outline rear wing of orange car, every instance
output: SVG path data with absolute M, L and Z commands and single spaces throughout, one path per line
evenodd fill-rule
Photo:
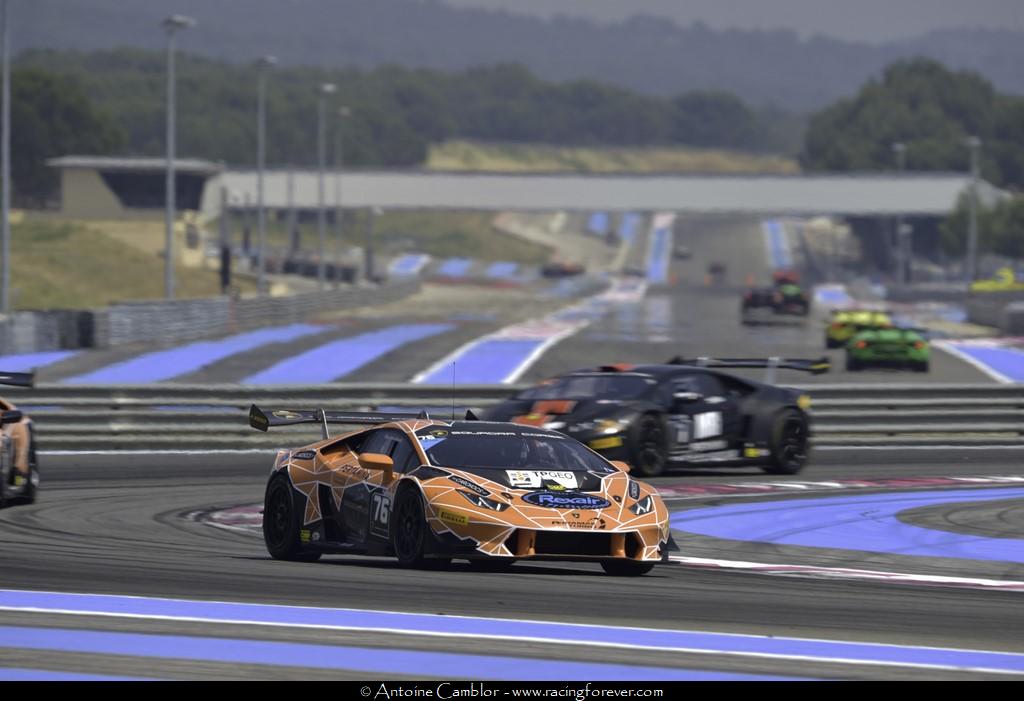
M 329 439 L 328 424 L 373 425 L 405 420 L 426 419 L 431 418 L 425 410 L 416 413 L 341 411 L 328 411 L 323 409 L 307 410 L 275 409 L 266 411 L 253 404 L 249 412 L 249 426 L 265 432 L 271 427 L 312 423 L 321 425 L 324 439 Z M 478 420 L 472 411 L 466 411 L 465 420 Z
M 778 369 L 793 370 L 817 375 L 827 373 L 831 368 L 831 363 L 827 355 L 816 359 L 788 358 L 775 357 L 763 358 L 721 358 L 701 357 L 693 359 L 685 359 L 678 356 L 668 361 L 669 365 L 688 365 L 713 369 L 734 369 L 763 368 L 767 370 L 765 382 L 774 383 L 774 372 Z
M 34 373 L 0 372 L 0 384 L 21 387 L 28 387 L 30 388 L 34 386 Z

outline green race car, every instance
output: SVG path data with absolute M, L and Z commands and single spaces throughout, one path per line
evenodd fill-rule
M 929 371 L 930 345 L 919 329 L 885 327 L 861 330 L 846 344 L 846 369 L 851 372 L 874 366 L 907 367 L 919 372 Z

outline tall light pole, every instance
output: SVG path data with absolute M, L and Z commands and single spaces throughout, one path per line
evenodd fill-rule
M 343 214 L 342 193 L 343 157 L 343 142 L 344 120 L 351 116 L 351 110 L 346 106 L 341 106 L 338 111 L 339 120 L 335 146 L 335 165 L 336 169 L 335 180 L 335 244 L 334 248 L 335 280 L 336 285 L 340 283 L 340 259 L 342 244 Z
M 261 58 L 258 63 L 258 98 L 257 121 L 257 211 L 258 245 L 257 268 L 257 289 L 259 294 L 265 294 L 266 290 L 265 272 L 266 222 L 264 203 L 264 185 L 266 113 L 266 88 L 267 74 L 270 68 L 277 64 L 277 58 L 268 55 Z
M 326 130 L 325 109 L 326 97 L 335 92 L 336 86 L 331 83 L 322 83 L 319 90 L 318 111 L 318 156 L 319 166 L 318 189 L 318 224 L 319 244 L 318 279 L 320 290 L 324 289 L 326 285 L 326 227 L 325 194 L 326 144 Z
M 2 225 L 0 251 L 2 258 L 2 269 L 0 273 L 0 313 L 8 314 L 10 310 L 10 204 L 11 195 L 10 148 L 10 96 L 9 41 L 10 37 L 8 15 L 8 0 L 3 0 L 0 9 L 0 20 L 2 24 L 2 110 L 0 133 L 0 149 L 2 149 L 2 163 L 0 163 L 0 178 L 2 178 L 2 191 L 0 195 L 2 199 Z
M 969 204 L 969 215 L 967 249 L 966 275 L 968 285 L 976 279 L 977 269 L 977 256 L 978 234 L 977 220 L 978 198 L 979 163 L 979 151 L 982 143 L 980 138 L 976 136 L 970 136 L 964 141 L 970 150 L 970 168 L 971 178 Z
M 909 253 L 906 245 L 902 212 L 898 212 L 896 219 L 896 239 L 895 243 L 897 266 L 897 280 L 901 285 L 907 282 L 906 275 Z M 897 142 L 892 144 L 892 150 L 896 156 L 898 172 L 901 176 L 905 168 L 906 146 L 903 142 Z
M 195 19 L 180 15 L 174 15 L 165 19 L 162 24 L 168 36 L 167 51 L 167 81 L 166 155 L 165 221 L 166 227 L 165 252 L 165 297 L 172 300 L 175 296 L 174 263 L 174 226 L 176 203 L 175 174 L 175 124 L 176 104 L 175 81 L 175 37 L 177 31 L 196 25 Z

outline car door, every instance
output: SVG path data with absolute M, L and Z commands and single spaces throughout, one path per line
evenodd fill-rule
M 692 372 L 675 376 L 670 383 L 672 395 L 668 420 L 670 427 L 670 434 L 674 433 L 675 445 L 674 453 L 698 453 L 705 457 L 720 459 L 727 458 L 735 450 L 740 421 L 735 399 L 728 393 L 716 376 L 705 372 Z

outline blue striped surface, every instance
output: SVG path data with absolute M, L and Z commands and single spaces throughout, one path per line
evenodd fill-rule
M 449 258 L 438 267 L 437 274 L 448 277 L 463 277 L 467 274 L 473 263 L 472 260 L 464 258 Z
M 238 334 L 214 341 L 202 341 L 166 350 L 148 353 L 83 374 L 67 378 L 62 382 L 70 384 L 144 383 L 163 381 L 191 373 L 228 357 L 255 349 L 268 344 L 288 342 L 324 331 L 324 326 L 305 324 L 294 324 L 286 326 L 266 328 Z
M 640 215 L 632 212 L 628 212 L 622 215 L 618 232 L 619 237 L 628 243 L 632 243 L 637 234 L 637 230 L 641 221 Z
M 454 361 L 438 368 L 433 372 L 418 381 L 422 384 L 440 385 L 461 384 L 496 384 L 505 382 L 547 340 L 544 339 L 490 338 L 482 341 L 465 349 Z
M 333 341 L 292 357 L 288 358 L 242 380 L 246 384 L 324 383 L 339 379 L 401 346 L 451 330 L 455 325 L 446 323 L 398 325 Z
M 952 342 L 947 342 L 947 346 L 1000 375 L 1008 382 L 1024 383 L 1024 350 L 1013 347 L 997 347 L 985 345 L 977 345 L 967 342 L 962 343 Z
M 605 235 L 609 227 L 609 215 L 605 212 L 594 212 L 588 217 L 587 226 L 587 231 L 596 235 Z
M 496 278 L 509 279 L 515 277 L 518 268 L 518 264 L 514 262 L 503 261 L 495 262 L 488 266 L 485 275 L 490 278 Z
M 675 668 L 563 661 L 549 659 L 417 651 L 288 642 L 273 642 L 245 639 L 105 632 L 44 628 L 0 627 L 0 646 L 28 650 L 127 656 L 146 658 L 355 671 L 364 673 L 457 679 L 526 680 L 717 680 L 761 680 L 782 678 L 759 675 L 699 671 Z
M 679 530 L 718 538 L 845 550 L 853 549 L 906 556 L 920 556 L 1024 563 L 1024 540 L 1013 538 L 986 538 L 978 535 L 926 528 L 905 523 L 898 518 L 899 512 L 924 507 L 1024 498 L 1024 490 L 1000 488 L 923 492 L 908 492 L 737 504 L 683 511 L 670 518 L 672 527 Z
M 62 361 L 75 355 L 79 352 L 64 350 L 62 351 L 53 351 L 6 355 L 0 357 L 0 372 L 26 372 Z
M 766 239 L 766 244 L 768 252 L 769 263 L 773 269 L 784 270 L 793 268 L 793 264 L 788 245 L 785 232 L 780 222 L 776 220 L 765 220 L 763 224 L 763 229 Z
M 648 254 L 647 269 L 647 281 L 652 284 L 665 284 L 668 280 L 669 256 L 672 238 L 670 229 L 663 227 L 654 230 Z
M 394 276 L 410 276 L 418 274 L 429 259 L 428 254 L 409 254 L 400 257 L 392 261 L 388 269 L 390 274 Z
M 468 639 L 483 637 L 585 646 L 635 648 L 634 659 L 642 659 L 643 650 L 710 653 L 718 655 L 791 657 L 809 661 L 843 661 L 847 663 L 930 666 L 951 669 L 984 669 L 1024 673 L 1024 654 L 1019 653 L 798 638 L 779 636 L 601 625 L 349 609 L 163 599 L 127 596 L 0 590 L 0 608 L 11 610 L 54 611 L 161 619 L 186 619 L 198 622 L 230 622 L 263 625 L 369 631 L 450 636 Z M 460 677 L 495 669 L 498 678 L 532 678 L 550 670 L 560 678 L 578 678 L 579 673 L 600 674 L 605 665 L 551 661 L 552 667 L 541 667 L 542 659 L 523 664 L 514 658 L 428 653 L 418 659 L 401 657 L 392 649 L 374 648 L 371 655 L 356 647 L 351 655 L 341 646 L 300 646 L 288 649 L 288 643 L 263 643 L 286 655 L 269 663 L 309 666 L 322 659 L 329 665 L 358 664 L 359 670 Z M 167 651 L 167 656 L 230 661 L 257 661 L 272 650 L 242 645 L 251 641 L 195 638 L 9 627 L 0 629 L 0 646 L 27 649 L 70 649 L 111 654 L 147 654 Z M 634 665 L 616 668 L 614 673 L 632 676 L 630 668 L 646 678 L 653 671 Z M 306 663 L 291 654 L 301 648 L 308 648 Z M 447 666 L 458 659 L 464 666 L 457 672 Z

